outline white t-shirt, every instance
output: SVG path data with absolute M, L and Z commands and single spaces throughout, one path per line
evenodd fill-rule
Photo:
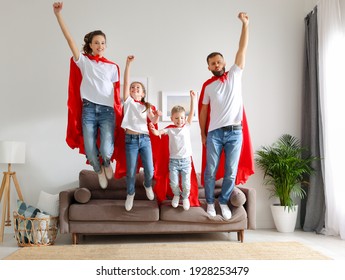
M 210 122 L 208 132 L 225 126 L 241 124 L 243 112 L 242 89 L 241 81 L 242 75 L 243 70 L 236 65 L 233 65 L 230 69 L 228 73 L 227 79 L 223 82 L 218 79 L 205 87 L 204 95 L 203 99 L 202 104 L 209 104 L 210 108 Z
M 124 105 L 124 113 L 123 120 L 121 126 L 122 128 L 131 130 L 141 134 L 149 134 L 147 123 L 147 115 L 149 110 L 145 111 L 146 109 L 145 105 L 141 104 L 141 102 L 137 102 L 130 96 L 125 100 Z
M 75 62 L 81 71 L 82 75 L 82 80 L 80 88 L 81 98 L 84 98 L 94 103 L 111 107 L 115 106 L 114 105 L 114 86 L 113 84 L 119 80 L 118 71 L 116 65 L 110 63 L 106 63 L 99 61 L 91 60 L 86 56 L 80 53 L 79 60 Z
M 176 159 L 180 159 L 192 156 L 192 152 L 190 134 L 190 124 L 187 122 L 182 128 L 174 127 L 168 128 L 164 128 L 163 131 L 168 134 L 169 138 L 169 150 L 170 158 Z

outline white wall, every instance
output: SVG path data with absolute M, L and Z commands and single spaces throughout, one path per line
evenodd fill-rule
M 81 47 L 84 34 L 92 30 L 101 29 L 107 34 L 108 46 L 106 57 L 118 63 L 122 71 L 127 54 L 136 54 L 132 75 L 149 78 L 149 101 L 161 108 L 160 91 L 179 91 L 193 89 L 200 91 L 203 82 L 210 76 L 205 59 L 210 52 L 219 51 L 223 53 L 228 64 L 233 63 L 240 33 L 241 24 L 236 15 L 241 11 L 247 11 L 250 17 L 250 38 L 246 67 L 243 78 L 243 94 L 254 150 L 271 143 L 284 133 L 300 136 L 302 72 L 304 36 L 304 17 L 314 5 L 313 1 L 287 0 L 240 0 L 236 1 L 220 0 L 174 0 L 170 1 L 140 0 L 101 0 L 97 2 L 86 0 L 65 0 L 63 14 L 71 32 Z M 84 156 L 69 148 L 65 142 L 65 135 L 67 119 L 67 88 L 70 51 L 60 31 L 52 10 L 52 1 L 40 0 L 27 1 L 13 0 L 2 4 L 0 11 L 0 21 L 2 42 L 0 46 L 1 54 L 0 76 L 1 86 L 0 117 L 0 140 L 18 140 L 27 142 L 26 164 L 14 166 L 26 202 L 36 205 L 40 190 L 52 193 L 74 186 L 80 170 L 84 168 L 91 169 L 85 162 Z M 246 185 L 257 189 L 257 224 L 259 228 L 273 228 L 267 190 L 262 185 L 262 172 L 256 169 L 256 174 L 251 177 Z M 193 123 L 193 154 L 196 165 L 200 169 L 200 143 L 198 122 Z M 12 188 L 12 209 L 15 209 L 16 194 Z M 7 166 L 0 163 L 0 169 L 6 170 Z

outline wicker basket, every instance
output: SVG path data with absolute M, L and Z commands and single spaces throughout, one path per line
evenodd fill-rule
M 49 216 L 46 218 L 40 218 L 36 217 L 32 218 L 27 218 L 21 215 L 15 211 L 13 212 L 14 222 L 14 228 L 15 236 L 19 246 L 23 247 L 28 246 L 42 246 L 53 245 L 55 241 L 57 235 L 58 229 L 58 224 L 59 220 L 58 217 Z

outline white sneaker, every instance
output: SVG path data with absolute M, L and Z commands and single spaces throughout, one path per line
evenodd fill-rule
M 207 212 L 211 217 L 215 217 L 216 215 L 216 211 L 214 205 L 215 204 L 207 204 Z
M 129 211 L 132 209 L 133 205 L 133 204 L 135 193 L 131 195 L 127 195 L 126 201 L 125 204 L 125 208 L 128 212 Z
M 171 203 L 172 207 L 177 208 L 179 204 L 180 196 L 174 196 Z
M 220 204 L 220 209 L 221 207 L 222 216 L 225 218 L 223 219 L 230 220 L 232 216 L 232 214 L 227 204 Z
M 98 175 L 99 182 L 100 186 L 102 189 L 106 189 L 108 185 L 108 181 L 105 175 L 105 173 L 103 167 L 101 167 L 101 173 L 97 173 Z
M 154 199 L 154 195 L 152 187 L 145 187 L 146 195 L 149 200 L 153 200 Z
M 188 198 L 184 199 L 183 200 L 183 206 L 184 210 L 189 210 L 190 206 L 190 203 Z
M 114 177 L 114 173 L 111 165 L 110 163 L 109 166 L 105 167 L 104 165 L 105 174 L 107 179 L 110 180 Z

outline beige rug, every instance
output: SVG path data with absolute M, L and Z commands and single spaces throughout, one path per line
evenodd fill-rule
M 190 243 L 158 243 L 136 244 L 100 244 L 102 245 L 95 244 L 87 245 L 83 244 L 75 245 L 55 245 L 43 247 L 27 247 L 21 248 L 9 256 L 4 259 L 9 260 L 182 260 L 280 260 L 325 260 L 329 258 L 314 250 L 298 242 L 250 242 L 246 243 L 228 242 L 192 242 Z

